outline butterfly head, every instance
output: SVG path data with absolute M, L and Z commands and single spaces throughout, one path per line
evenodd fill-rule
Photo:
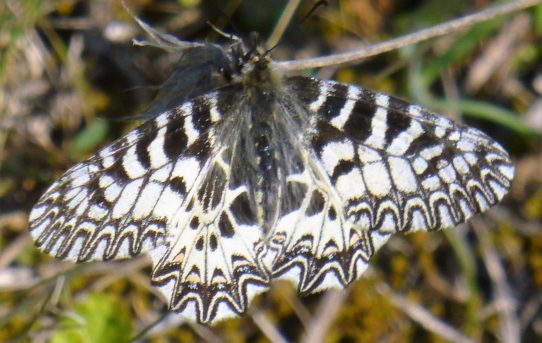
M 263 82 L 264 83 L 271 81 L 272 75 L 271 71 L 269 67 L 272 62 L 271 53 L 271 49 L 267 49 L 263 43 L 260 35 L 253 31 L 246 39 L 237 41 L 231 45 L 231 57 L 235 64 L 241 78 L 241 80 L 254 84 Z
M 270 54 L 271 50 L 265 48 L 261 40 L 260 35 L 256 32 L 252 32 L 249 36 L 247 40 L 244 44 L 245 53 L 244 55 L 245 63 L 260 67 L 268 65 L 272 60 Z

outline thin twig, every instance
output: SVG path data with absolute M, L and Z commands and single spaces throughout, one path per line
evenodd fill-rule
M 269 340 L 274 343 L 287 343 L 287 341 L 277 329 L 275 325 L 267 318 L 263 312 L 258 312 L 252 313 L 252 318 L 254 322 Z
M 475 342 L 462 334 L 454 328 L 439 319 L 421 306 L 396 293 L 392 292 L 386 284 L 381 284 L 377 289 L 389 299 L 394 306 L 399 309 L 407 315 L 414 321 L 427 330 L 450 342 L 471 343 Z
M 297 9 L 301 1 L 299 0 L 290 0 L 282 13 L 280 18 L 275 26 L 273 31 L 266 43 L 266 46 L 269 48 L 274 47 L 279 41 L 291 20 Z
M 160 48 L 170 52 L 179 52 L 187 49 L 205 45 L 202 43 L 182 41 L 170 34 L 161 33 L 140 19 L 133 13 L 124 0 L 120 1 L 125 10 L 137 23 L 142 28 L 151 39 L 151 41 L 133 39 L 133 44 L 137 46 L 150 46 Z
M 517 303 L 512 293 L 512 291 L 506 279 L 505 269 L 497 252 L 491 243 L 488 234 L 488 229 L 484 223 L 478 218 L 471 218 L 471 224 L 480 241 L 483 260 L 489 275 L 495 288 L 495 301 L 497 310 L 501 314 L 502 323 L 500 326 L 501 341 L 511 343 L 520 343 L 521 337 L 519 319 L 516 312 L 517 307 Z
M 154 328 L 162 322 L 170 313 L 164 312 L 166 313 L 163 313 L 156 319 L 151 323 L 146 325 L 144 328 L 137 332 L 135 336 L 133 336 L 130 340 L 130 342 L 138 342 L 143 341 L 144 338 L 149 338 L 150 334 Z
M 280 295 L 292 309 L 299 319 L 304 329 L 306 329 L 311 321 L 312 315 L 303 303 L 298 294 L 296 289 L 290 285 L 288 281 L 279 281 L 272 286 L 276 289 L 280 289 Z M 284 288 L 281 284 L 283 283 L 288 283 Z
M 393 39 L 349 52 L 314 58 L 286 61 L 279 61 L 275 64 L 282 70 L 287 71 L 291 71 L 312 68 L 318 68 L 343 64 L 353 63 L 366 58 L 372 56 L 413 44 L 450 33 L 496 17 L 522 10 L 537 4 L 541 4 L 542 0 L 517 0 L 509 3 L 491 8 L 425 29 Z
M 347 296 L 348 292 L 345 290 L 332 289 L 327 292 L 318 309 L 316 314 L 307 329 L 306 334 L 302 341 L 303 343 L 324 342 L 329 328 L 335 319 L 343 304 Z

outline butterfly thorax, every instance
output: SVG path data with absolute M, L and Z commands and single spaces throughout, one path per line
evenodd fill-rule
M 195 79 L 186 81 L 193 84 L 203 84 L 208 91 L 214 91 L 221 95 L 214 99 L 217 111 L 221 118 L 204 136 L 204 140 L 213 139 L 215 147 L 212 158 L 209 162 L 196 192 L 201 211 L 206 217 L 203 221 L 212 221 L 221 215 L 216 213 L 220 206 L 228 207 L 229 201 L 237 222 L 246 225 L 254 225 L 260 228 L 264 237 L 272 230 L 280 214 L 280 199 L 285 187 L 285 176 L 290 175 L 292 141 L 300 139 L 287 132 L 297 132 L 281 105 L 285 97 L 282 89 L 283 75 L 274 69 L 269 53 L 259 43 L 258 37 L 253 37 L 245 42 L 236 41 L 230 47 L 223 49 L 214 45 L 198 48 L 198 56 L 205 69 L 189 56 L 185 57 L 185 62 Z M 238 194 L 232 199 L 226 200 L 228 192 Z M 226 203 L 221 205 L 219 199 L 223 199 Z

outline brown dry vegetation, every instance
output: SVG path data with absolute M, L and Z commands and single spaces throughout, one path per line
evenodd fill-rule
M 156 48 L 131 46 L 130 38 L 143 35 L 118 1 L 48 0 L 8 0 L 0 2 L 0 257 L 0 341 L 121 341 L 140 336 L 153 342 L 182 341 L 242 342 L 289 341 L 369 342 L 428 341 L 534 342 L 542 340 L 542 158 L 540 153 L 542 128 L 542 48 L 542 6 L 479 24 L 475 27 L 370 59 L 356 66 L 308 71 L 312 75 L 356 83 L 417 102 L 482 129 L 504 145 L 514 157 L 517 173 L 511 192 L 500 205 L 453 231 L 396 236 L 378 253 L 365 277 L 344 291 L 332 291 L 300 299 L 288 283 L 275 283 L 270 292 L 256 298 L 247 316 L 208 327 L 181 322 L 169 317 L 164 303 L 149 285 L 149 263 L 145 258 L 102 264 L 75 265 L 51 259 L 34 248 L 27 230 L 27 214 L 44 189 L 70 166 L 136 125 L 133 120 L 118 120 L 143 111 L 155 92 L 155 87 L 167 78 L 173 59 Z M 388 39 L 492 6 L 495 2 L 487 0 L 438 1 L 345 0 L 320 8 L 306 21 L 299 20 L 315 2 L 303 1 L 274 55 L 276 59 L 311 57 Z M 218 40 L 206 20 L 228 31 L 270 33 L 287 1 L 264 1 L 132 0 L 128 4 L 139 16 L 159 29 L 185 39 Z

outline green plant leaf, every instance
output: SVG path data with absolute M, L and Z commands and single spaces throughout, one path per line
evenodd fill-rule
M 70 342 L 97 343 L 120 343 L 129 341 L 132 333 L 132 328 L 128 312 L 124 304 L 113 297 L 102 294 L 91 293 L 84 302 L 75 305 L 74 311 L 62 318 L 61 329 L 55 333 L 51 340 L 52 343 L 66 343 Z
M 68 149 L 70 157 L 74 159 L 74 160 L 78 160 L 84 155 L 88 152 L 94 150 L 104 139 L 107 133 L 108 129 L 108 123 L 104 120 L 97 119 L 91 124 L 78 134 L 71 143 Z

